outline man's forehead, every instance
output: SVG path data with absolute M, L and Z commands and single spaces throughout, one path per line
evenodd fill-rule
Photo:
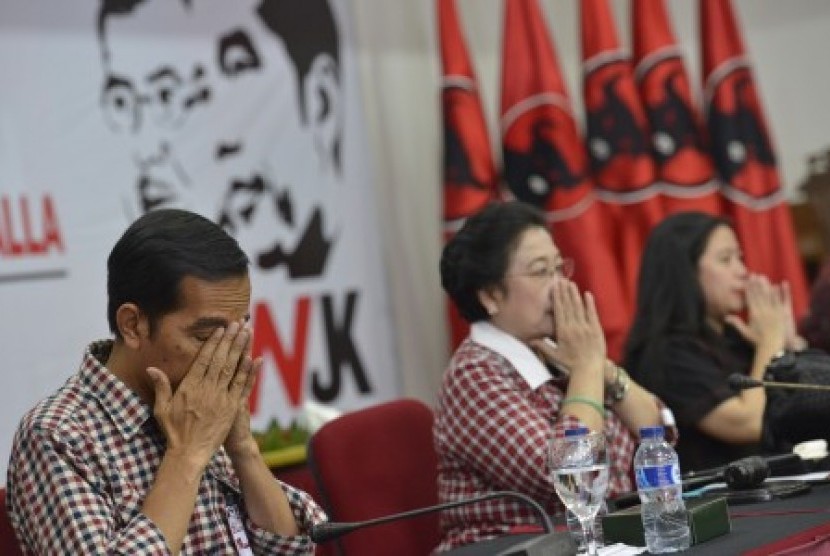
M 238 30 L 258 31 L 262 26 L 254 6 L 250 1 L 196 0 L 187 5 L 179 0 L 154 0 L 138 4 L 134 10 L 127 14 L 115 14 L 108 16 L 104 23 L 104 46 L 108 54 L 110 68 L 115 72 L 134 73 L 153 71 L 160 63 L 173 64 L 188 64 L 200 60 L 204 63 L 216 62 L 215 44 L 220 37 Z
M 215 280 L 204 280 L 190 275 L 183 277 L 178 290 L 180 312 L 194 321 L 203 318 L 238 319 L 245 317 L 249 311 L 251 292 L 250 276 L 246 274 Z
M 244 25 L 259 19 L 257 8 L 259 3 L 251 0 L 235 0 L 231 2 L 224 0 L 149 0 L 138 3 L 129 13 L 119 14 L 110 14 L 104 23 L 108 33 L 117 26 L 119 31 L 141 33 L 153 32 L 165 35 L 205 31 L 215 31 L 235 26 Z
M 229 326 L 231 322 L 242 322 L 244 325 L 250 321 L 250 312 L 246 311 L 232 314 L 205 314 L 196 316 L 187 320 L 187 328 L 194 331 Z

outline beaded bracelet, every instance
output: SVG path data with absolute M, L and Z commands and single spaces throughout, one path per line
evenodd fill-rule
M 603 419 L 605 419 L 606 413 L 605 409 L 602 404 L 592 399 L 586 397 L 580 396 L 571 396 L 563 399 L 560 404 L 562 406 L 572 403 L 579 403 L 587 405 L 591 407 L 597 411 Z

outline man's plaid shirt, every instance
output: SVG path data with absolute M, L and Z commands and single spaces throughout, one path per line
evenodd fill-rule
M 152 409 L 104 367 L 112 342 L 92 343 L 85 354 L 80 370 L 55 394 L 40 403 L 23 417 L 14 440 L 7 478 L 7 507 L 12 524 L 26 554 L 169 554 L 162 531 L 140 510 L 165 451 L 165 439 L 152 416 Z M 237 554 L 226 517 L 226 506 L 234 503 L 242 515 L 252 550 L 256 554 L 310 554 L 314 548 L 307 536 L 281 537 L 257 527 L 247 517 L 238 482 L 228 456 L 221 448 L 210 462 L 201 480 L 198 495 L 181 554 Z M 301 532 L 324 519 L 324 515 L 308 494 L 282 484 Z
M 439 460 L 439 496 L 441 503 L 501 490 L 518 491 L 538 501 L 551 515 L 565 511 L 555 492 L 548 460 L 548 445 L 554 434 L 563 434 L 564 430 L 581 424 L 577 418 L 559 413 L 564 393 L 550 378 L 550 374 L 525 345 L 486 323 L 475 323 L 470 335 L 456 351 L 445 375 L 437 404 L 434 437 Z M 441 515 L 442 540 L 439 551 L 505 534 L 517 526 L 538 525 L 538 519 L 529 507 L 511 499 L 495 499 L 444 511 Z M 618 417 L 608 410 L 604 430 L 609 446 L 610 476 L 608 496 L 628 491 L 633 487 L 630 472 L 636 440 Z M 523 361 L 521 372 L 500 352 L 507 353 L 514 362 Z M 478 342 L 498 346 L 498 352 Z

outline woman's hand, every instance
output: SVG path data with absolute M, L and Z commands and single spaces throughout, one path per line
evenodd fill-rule
M 790 307 L 788 288 L 772 285 L 765 276 L 753 274 L 748 277 L 745 295 L 748 313 L 748 324 L 735 315 L 730 315 L 726 319 L 746 340 L 754 344 L 756 348 L 774 354 L 784 349 L 787 338 L 788 321 L 795 330 Z
M 791 290 L 789 282 L 785 281 L 778 286 L 784 306 L 785 311 L 786 331 L 785 349 L 793 351 L 799 351 L 808 348 L 807 341 L 798 334 L 797 327 L 792 304 Z
M 593 296 L 589 291 L 581 296 L 575 283 L 563 278 L 557 278 L 554 282 L 551 293 L 556 341 L 556 347 L 547 342 L 541 341 L 534 342 L 533 346 L 550 362 L 567 368 L 572 376 L 587 372 L 595 372 L 602 376 L 606 354 L 606 344 Z

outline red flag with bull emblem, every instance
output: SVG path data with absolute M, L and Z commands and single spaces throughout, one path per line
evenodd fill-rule
M 650 125 L 652 154 L 656 164 L 658 181 L 666 213 L 695 210 L 715 215 L 721 214 L 721 202 L 712 162 L 703 138 L 702 118 L 693 104 L 690 83 L 663 0 L 632 0 L 633 61 L 641 100 Z
M 629 307 L 619 279 L 620 273 L 607 241 L 610 235 L 603 218 L 602 208 L 595 200 L 585 150 L 572 112 L 569 98 L 544 18 L 536 0 L 508 0 L 506 8 L 502 70 L 501 125 L 505 177 L 513 196 L 534 205 L 546 213 L 555 241 L 563 256 L 574 260 L 574 279 L 581 288 L 594 292 L 607 339 L 609 356 L 616 358 L 620 355 L 629 317 Z
M 466 217 L 473 215 L 498 196 L 498 177 L 492 155 L 491 146 L 479 96 L 476 78 L 458 18 L 454 0 L 437 0 L 442 68 L 442 88 L 441 93 L 444 133 L 443 156 L 443 207 L 444 239 L 448 239 L 461 225 Z M 449 301 L 448 308 L 453 349 L 467 336 L 468 326 Z
M 651 228 L 662 219 L 664 213 L 656 181 L 656 170 L 651 151 L 646 114 L 640 102 L 628 55 L 621 49 L 612 15 L 606 0 L 582 0 L 580 13 L 583 68 L 583 91 L 586 114 L 587 143 L 591 169 L 597 195 L 604 203 L 609 220 L 614 226 L 614 247 L 622 273 L 623 284 L 630 303 L 634 300 L 642 250 Z
M 803 265 L 798 252 L 790 211 L 782 191 L 770 135 L 738 25 L 729 0 L 700 0 L 706 118 L 711 142 L 712 154 L 726 201 L 725 212 L 732 218 L 743 249 L 747 267 L 752 271 L 766 275 L 774 282 L 790 282 L 796 318 L 803 315 L 807 305 L 807 290 Z

